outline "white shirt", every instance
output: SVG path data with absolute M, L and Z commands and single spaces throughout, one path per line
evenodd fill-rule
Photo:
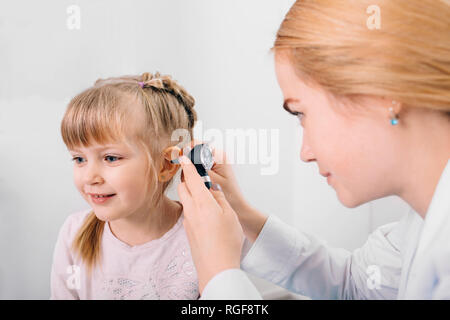
M 281 286 L 293 292 L 316 299 L 450 299 L 450 159 L 440 178 L 424 221 L 413 209 L 400 221 L 385 225 L 375 230 L 362 247 L 351 252 L 343 249 L 330 248 L 322 241 L 313 236 L 287 225 L 274 216 L 269 216 L 259 235 L 242 260 L 240 269 L 229 269 L 218 274 L 210 280 L 204 289 L 201 299 L 262 299 L 260 294 L 242 270 Z

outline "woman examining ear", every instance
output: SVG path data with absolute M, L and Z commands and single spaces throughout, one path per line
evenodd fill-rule
M 352 252 L 330 247 L 314 236 L 291 227 L 273 215 L 267 216 L 251 206 L 240 193 L 230 167 L 225 163 L 213 167 L 210 175 L 213 182 L 220 185 L 222 190 L 210 191 L 203 187 L 189 161 L 182 164 L 185 180 L 178 189 L 186 218 L 184 222 L 198 274 L 202 299 L 251 299 L 261 297 L 241 269 L 292 291 L 316 299 L 444 299 L 450 297 L 450 2 L 442 0 L 408 1 L 378 1 L 382 20 L 381 29 L 371 30 L 366 26 L 366 9 L 372 1 L 324 0 L 298 0 L 290 9 L 280 27 L 273 47 L 276 77 L 284 98 L 283 109 L 298 117 L 303 130 L 303 139 L 300 157 L 303 162 L 314 162 L 343 205 L 350 209 L 379 198 L 396 195 L 409 204 L 412 210 L 401 220 L 381 227 L 374 231 L 362 247 Z M 241 260 L 242 231 L 252 246 Z M 372 285 L 369 270 L 376 270 L 379 281 Z

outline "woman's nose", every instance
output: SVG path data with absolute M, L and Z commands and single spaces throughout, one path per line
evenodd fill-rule
M 303 137 L 302 146 L 301 148 L 300 157 L 302 161 L 307 162 L 315 161 L 315 159 L 314 155 L 306 138 L 304 134 Z

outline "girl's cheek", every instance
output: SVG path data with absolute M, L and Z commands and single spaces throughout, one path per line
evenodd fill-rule
M 74 181 L 75 186 L 76 184 L 77 189 L 79 189 L 79 191 L 82 186 L 81 187 L 82 182 L 81 184 L 81 178 L 79 173 L 75 168 L 73 177 Z

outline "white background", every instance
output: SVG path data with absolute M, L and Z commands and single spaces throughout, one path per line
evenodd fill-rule
M 0 5 L 0 285 L 0 299 L 47 299 L 50 294 L 50 270 L 54 246 L 59 229 L 68 215 L 88 207 L 72 183 L 72 162 L 59 134 L 60 123 L 69 99 L 92 84 L 97 78 L 157 71 L 174 76 L 197 99 L 196 108 L 204 131 L 213 128 L 223 131 L 228 129 L 279 130 L 279 149 L 275 155 L 279 160 L 279 171 L 273 175 L 261 175 L 262 164 L 236 165 L 235 170 L 242 189 L 249 202 L 267 214 L 273 214 L 301 229 L 325 239 L 332 246 L 353 249 L 362 245 L 371 231 L 381 224 L 397 220 L 409 208 L 400 199 L 391 197 L 350 209 L 343 207 L 314 164 L 300 162 L 301 130 L 296 120 L 282 109 L 282 96 L 276 82 L 273 65 L 273 56 L 270 52 L 278 27 L 293 1 L 289 0 L 238 0 L 91 1 L 30 1 L 2 1 Z M 67 26 L 69 5 L 78 5 L 81 11 L 81 29 L 72 31 Z M 274 286 L 252 277 L 263 294 L 273 293 Z M 170 195 L 177 197 L 172 188 Z

